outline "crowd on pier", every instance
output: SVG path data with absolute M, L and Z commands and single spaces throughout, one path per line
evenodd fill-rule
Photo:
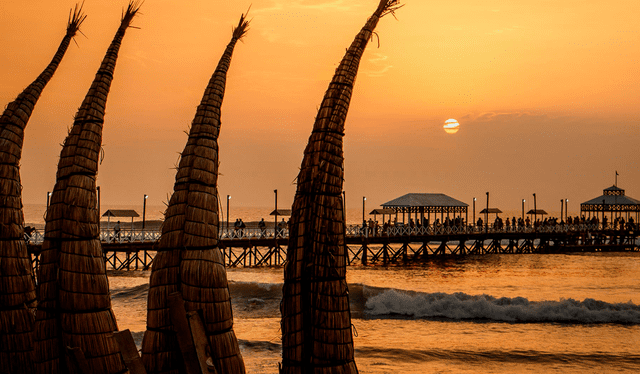
M 389 220 L 380 225 L 378 221 L 371 219 L 364 221 L 361 227 L 361 232 L 377 236 L 387 232 L 391 229 L 396 229 L 400 228 L 411 231 L 415 229 L 429 229 L 435 231 L 440 231 L 455 228 L 460 232 L 462 228 L 473 231 L 480 231 L 489 229 L 495 231 L 513 232 L 533 229 L 538 230 L 560 227 L 590 226 L 600 228 L 604 230 L 634 230 L 639 229 L 631 216 L 625 221 L 624 217 L 615 217 L 611 221 L 605 216 L 601 221 L 597 216 L 589 217 L 569 216 L 565 219 L 554 217 L 540 218 L 534 217 L 533 221 L 530 217 L 523 218 L 509 217 L 503 220 L 500 216 L 496 216 L 492 223 L 486 222 L 480 216 L 475 223 L 467 225 L 464 218 L 460 217 L 451 218 L 447 217 L 442 221 L 436 219 L 432 224 L 428 218 L 416 219 L 410 218 L 408 223 Z

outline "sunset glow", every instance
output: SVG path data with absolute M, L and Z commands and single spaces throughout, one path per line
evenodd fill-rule
M 530 0 L 518 2 L 494 0 L 480 4 L 469 0 L 452 3 L 409 2 L 393 17 L 384 18 L 376 30 L 377 35 L 363 56 L 346 122 L 345 139 L 345 196 L 366 195 L 373 207 L 408 192 L 443 192 L 469 203 L 474 196 L 490 191 L 497 206 L 518 208 L 521 198 L 537 190 L 541 207 L 565 197 L 582 202 L 612 182 L 613 169 L 620 172 L 619 182 L 633 196 L 640 196 L 640 169 L 635 149 L 640 141 L 640 73 L 640 24 L 633 18 L 640 13 L 639 1 L 603 3 L 599 1 L 542 3 Z M 98 170 L 104 208 L 116 204 L 140 204 L 145 193 L 150 206 L 162 206 L 174 184 L 174 167 L 199 100 L 239 15 L 250 7 L 251 28 L 237 48 L 229 71 L 222 113 L 219 191 L 234 196 L 234 206 L 273 206 L 273 190 L 278 188 L 281 207 L 292 204 L 298 168 L 320 100 L 343 53 L 377 1 L 257 1 L 219 4 L 208 1 L 170 2 L 146 2 L 123 43 L 107 105 L 103 137 L 104 159 Z M 87 18 L 56 73 L 44 91 L 27 126 L 21 165 L 24 203 L 44 203 L 54 183 L 60 147 L 119 22 L 126 1 L 98 0 L 84 3 Z M 69 10 L 76 1 L 7 2 L 4 6 L 0 37 L 0 100 L 5 106 L 37 76 L 49 61 L 64 33 Z M 442 131 L 443 121 L 453 114 L 465 129 L 452 136 Z M 426 165 L 418 173 L 413 165 Z

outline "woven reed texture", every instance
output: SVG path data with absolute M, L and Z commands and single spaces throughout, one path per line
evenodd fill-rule
M 293 205 L 289 229 L 290 236 L 284 273 L 283 300 L 281 305 L 282 321 L 282 373 L 357 373 L 354 355 L 346 271 L 345 225 L 343 211 L 342 189 L 343 185 L 343 147 L 344 125 L 360 60 L 380 17 L 398 8 L 397 1 L 382 0 L 376 10 L 355 38 L 338 67 L 320 106 L 308 144 L 305 150 L 300 172 L 297 179 L 297 190 Z
M 31 263 L 24 238 L 24 222 L 22 206 L 21 185 L 19 169 L 25 129 L 31 114 L 44 88 L 53 76 L 66 52 L 71 40 L 76 34 L 85 17 L 82 13 L 81 7 L 76 6 L 75 10 L 70 15 L 65 35 L 52 60 L 38 77 L 12 102 L 8 104 L 0 119 L 0 373 L 33 373 L 33 341 L 34 315 L 36 304 L 36 292 Z
M 218 171 L 218 136 L 220 129 L 220 114 L 228 70 L 235 45 L 247 30 L 248 22 L 243 14 L 208 84 L 191 126 L 188 140 L 181 157 L 172 196 L 166 211 L 157 255 L 154 261 L 150 282 L 148 301 L 147 330 L 142 342 L 142 359 L 148 373 L 184 373 L 184 366 L 169 313 L 168 295 L 174 292 L 181 292 L 187 311 L 201 310 L 215 368 L 219 374 L 245 372 L 244 364 L 233 328 L 233 317 L 226 272 L 221 254 L 217 247 L 219 222 L 217 181 Z
M 45 219 L 45 236 L 38 275 L 38 307 L 36 313 L 35 336 L 35 368 L 37 373 L 65 373 L 74 371 L 74 367 L 68 363 L 65 353 L 67 347 L 77 347 L 81 349 L 93 373 L 121 373 L 126 369 L 117 344 L 111 333 L 118 330 L 115 317 L 112 312 L 107 275 L 99 238 L 99 212 L 97 206 L 96 181 L 106 100 L 112 80 L 119 49 L 126 30 L 140 6 L 132 1 L 124 14 L 121 23 L 90 88 L 74 120 L 73 126 L 65 141 L 61 152 L 55 184 Z

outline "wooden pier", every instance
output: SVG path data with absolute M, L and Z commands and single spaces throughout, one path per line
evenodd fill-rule
M 346 237 L 349 265 L 361 264 L 366 265 L 420 262 L 434 257 L 498 254 L 562 253 L 579 252 L 640 252 L 640 230 L 616 230 L 586 225 L 564 225 L 537 229 L 525 228 L 513 230 L 496 230 L 488 228 L 464 227 L 395 227 L 377 233 L 359 226 L 349 226 Z M 277 233 L 258 230 L 245 230 L 241 232 L 223 232 L 219 245 L 226 267 L 282 266 L 285 261 L 288 239 L 286 229 Z M 147 239 L 155 236 L 128 236 L 129 240 L 113 240 L 107 237 L 102 244 L 107 270 L 150 270 L 155 254 L 155 240 Z M 40 244 L 29 244 L 34 266 L 38 267 Z

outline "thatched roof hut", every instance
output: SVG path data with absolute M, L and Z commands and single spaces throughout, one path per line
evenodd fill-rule
M 142 343 L 142 359 L 148 373 L 182 372 L 184 365 L 169 311 L 170 307 L 168 297 L 173 292 L 181 292 L 187 311 L 201 310 L 205 329 L 211 351 L 211 357 L 217 373 L 245 373 L 245 368 L 233 327 L 233 319 L 225 267 L 221 253 L 217 246 L 219 225 L 217 180 L 218 172 L 218 136 L 220 129 L 220 111 L 225 89 L 226 77 L 235 45 L 247 31 L 248 22 L 243 14 L 206 89 L 191 126 L 188 140 L 181 157 L 174 187 L 174 191 L 167 208 L 151 276 L 148 297 L 147 330 Z
M 99 238 L 99 212 L 97 208 L 96 179 L 101 146 L 103 122 L 107 98 L 113 77 L 119 49 L 126 30 L 139 10 L 139 4 L 131 1 L 123 14 L 121 23 L 90 88 L 75 117 L 73 126 L 63 145 L 58 166 L 55 185 L 45 219 L 45 235 L 38 274 L 38 307 L 36 315 L 35 364 L 37 373 L 56 373 L 77 372 L 65 354 L 68 347 L 80 349 L 93 373 L 122 373 L 126 369 L 117 344 L 111 333 L 117 330 L 116 320 L 112 310 L 105 264 Z
M 24 220 L 22 208 L 21 185 L 19 170 L 25 129 L 31 114 L 43 90 L 52 77 L 66 52 L 71 40 L 76 34 L 85 18 L 81 7 L 77 6 L 70 14 L 65 35 L 52 60 L 41 74 L 12 102 L 8 104 L 0 119 L 0 372 L 19 373 L 33 373 L 33 326 L 36 303 L 36 292 L 31 263 L 24 238 Z
M 348 291 L 346 280 L 346 267 L 345 226 L 342 195 L 343 181 L 343 162 L 342 139 L 344 135 L 344 124 L 360 60 L 378 22 L 382 16 L 393 11 L 399 7 L 397 0 L 382 0 L 376 10 L 355 38 L 338 67 L 320 106 L 297 179 L 297 190 L 292 209 L 290 224 L 290 237 L 284 273 L 283 300 L 281 305 L 282 321 L 282 373 L 357 373 L 354 354 Z

